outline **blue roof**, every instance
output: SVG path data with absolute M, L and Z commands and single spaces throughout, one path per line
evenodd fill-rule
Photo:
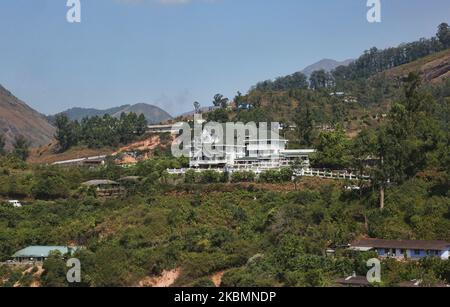
M 59 251 L 62 255 L 69 253 L 69 248 L 72 252 L 75 250 L 79 249 L 79 247 L 71 247 L 71 248 L 63 246 L 29 246 L 15 253 L 12 257 L 48 257 L 52 251 Z

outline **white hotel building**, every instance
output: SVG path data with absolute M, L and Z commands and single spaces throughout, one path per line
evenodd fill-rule
M 193 141 L 190 159 L 190 168 L 201 170 L 202 169 L 207 169 L 226 170 L 230 172 L 243 171 L 252 171 L 258 173 L 268 170 L 288 167 L 295 161 L 300 160 L 304 169 L 309 169 L 310 165 L 310 155 L 316 152 L 312 149 L 286 150 L 288 141 L 278 137 L 261 139 L 246 137 L 243 145 L 231 145 L 223 144 L 218 140 L 204 131 L 201 142 L 197 142 Z M 207 144 L 208 148 L 212 148 L 214 152 L 205 154 L 205 144 Z

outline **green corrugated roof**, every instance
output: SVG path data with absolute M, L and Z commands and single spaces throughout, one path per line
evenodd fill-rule
M 28 257 L 32 258 L 43 257 L 48 257 L 52 251 L 58 251 L 63 255 L 68 253 L 69 252 L 69 248 L 64 246 L 30 246 L 28 247 L 18 251 L 11 257 Z M 78 247 L 70 247 L 73 251 L 78 249 Z

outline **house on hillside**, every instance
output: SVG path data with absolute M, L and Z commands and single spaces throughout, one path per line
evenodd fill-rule
M 225 135 L 222 140 L 204 129 L 201 140 L 194 140 L 192 143 L 190 157 L 190 168 L 197 169 L 219 169 L 226 170 L 230 172 L 245 171 L 252 171 L 258 173 L 268 170 L 285 168 L 290 166 L 295 160 L 300 160 L 304 168 L 310 168 L 310 158 L 316 151 L 312 149 L 287 149 L 288 140 L 281 138 L 270 130 L 265 138 L 251 137 L 247 134 L 242 143 L 237 142 L 235 135 L 234 144 L 228 144 L 223 141 L 227 139 Z M 217 149 L 215 155 L 204 151 L 205 146 Z M 222 130 L 226 133 L 226 127 Z
M 12 257 L 12 260 L 16 262 L 40 262 L 44 261 L 54 252 L 58 252 L 62 255 L 71 255 L 81 248 L 81 247 L 52 246 L 30 246 L 16 252 Z
M 350 244 L 350 250 L 359 251 L 375 251 L 382 258 L 392 258 L 400 260 L 419 260 L 428 257 L 436 257 L 444 260 L 448 260 L 450 256 L 450 242 L 444 241 L 409 240 L 393 240 L 371 239 L 363 239 Z
M 179 133 L 179 129 L 177 129 L 175 125 L 148 125 L 147 128 L 147 132 L 152 133 L 159 134 L 168 133 L 173 134 L 177 134 Z
M 101 179 L 103 180 L 93 180 L 82 183 L 82 186 L 92 189 L 94 189 L 96 196 L 101 197 L 118 197 L 122 195 L 124 191 L 120 183 L 113 181 L 109 180 L 105 180 Z

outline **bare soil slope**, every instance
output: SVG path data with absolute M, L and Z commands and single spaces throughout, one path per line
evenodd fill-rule
M 10 92 L 0 85 L 0 125 L 1 133 L 5 136 L 6 142 L 6 148 L 10 150 L 15 137 L 19 135 L 22 135 L 30 141 L 33 147 L 41 146 L 51 142 L 55 133 L 55 128 L 46 120 L 44 116 L 28 106 L 28 105 L 17 98 Z

